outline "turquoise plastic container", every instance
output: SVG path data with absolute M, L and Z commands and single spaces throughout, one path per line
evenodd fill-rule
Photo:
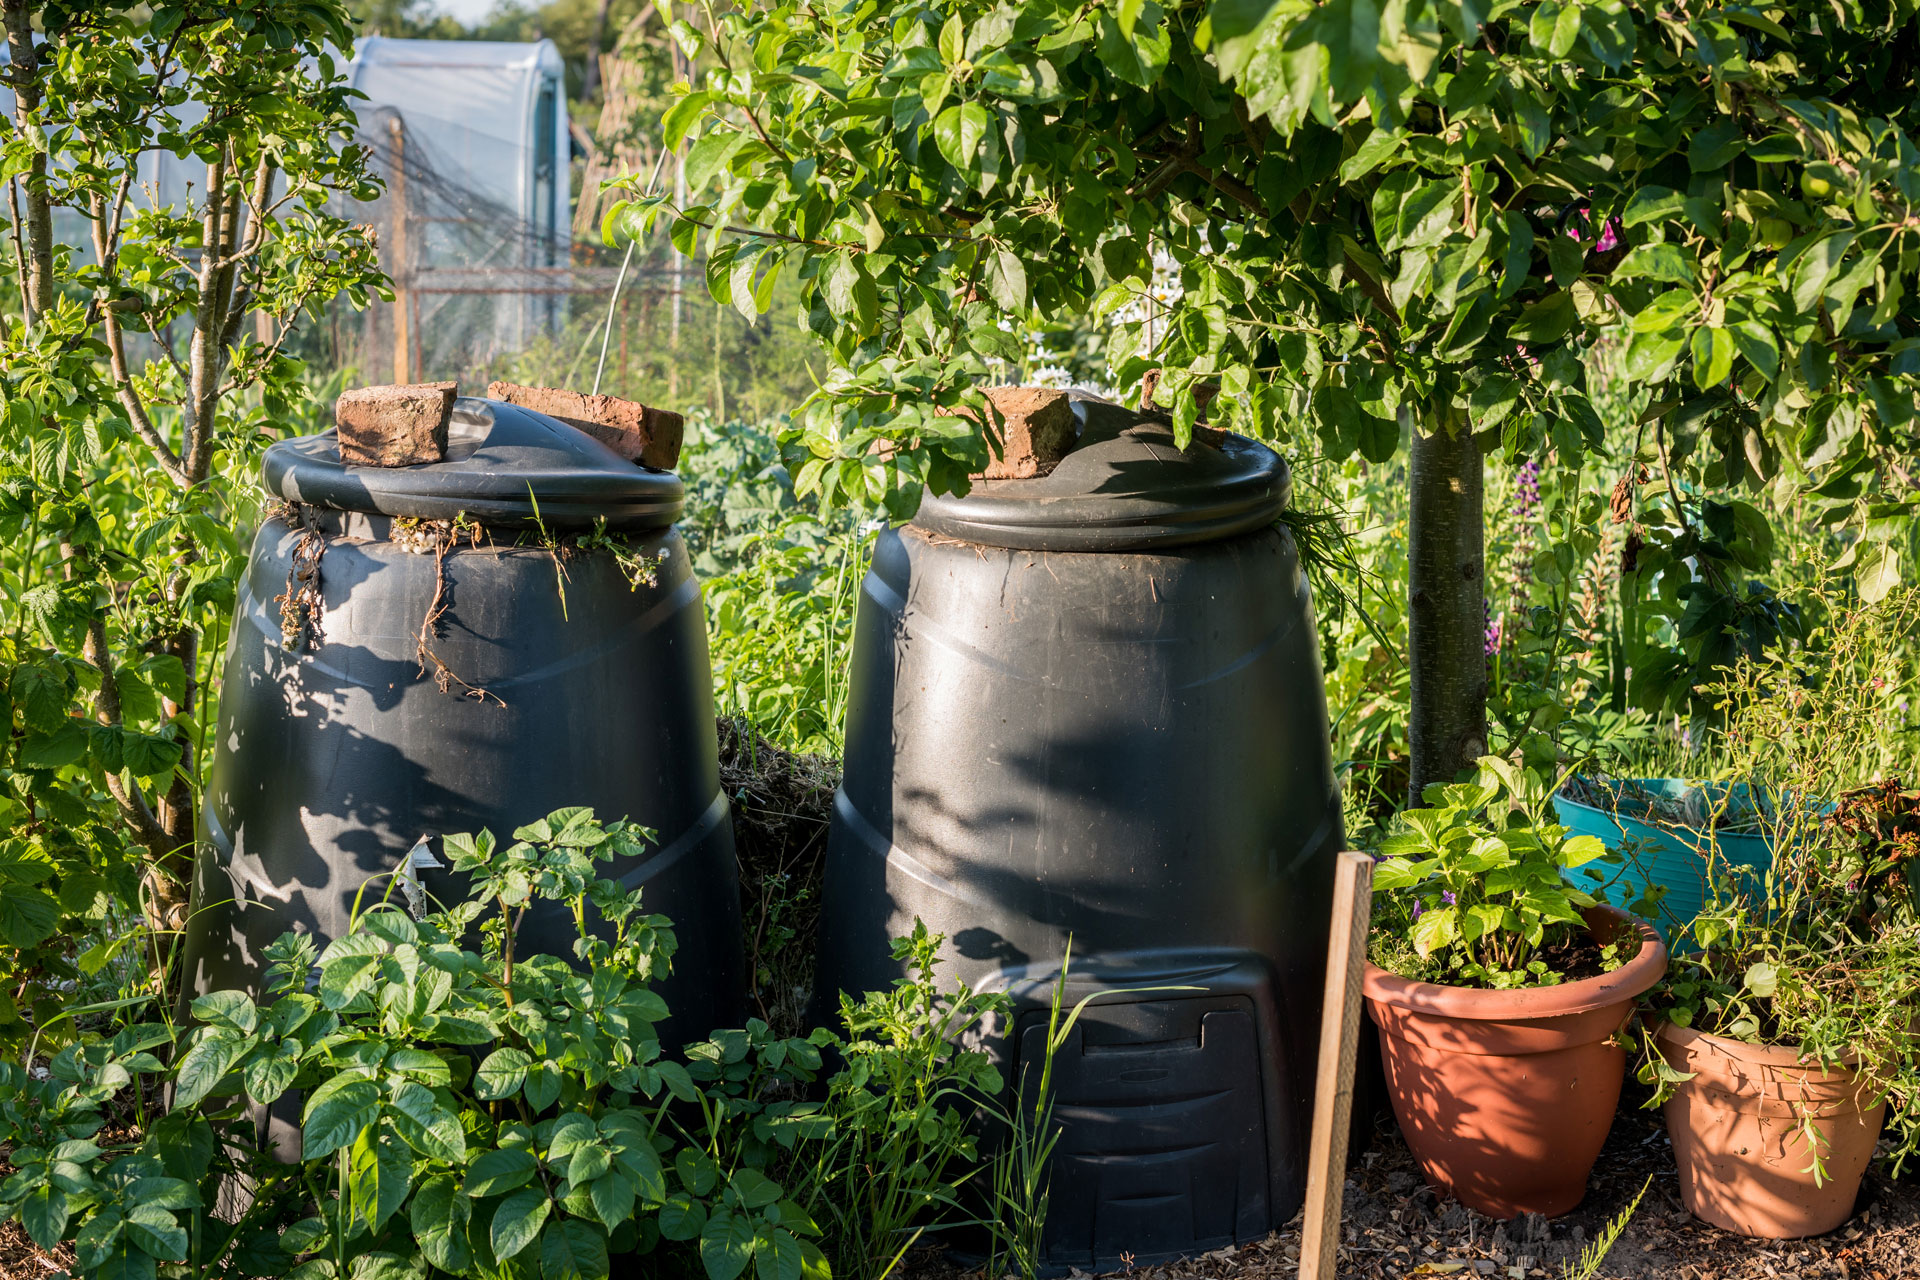
M 1571 833 L 1597 836 L 1612 850 L 1631 844 L 1636 861 L 1623 868 L 1620 880 L 1608 889 L 1605 896 L 1621 907 L 1635 899 L 1647 883 L 1664 884 L 1668 890 L 1657 925 L 1668 938 L 1700 911 L 1706 897 L 1707 856 L 1716 844 L 1726 864 L 1751 869 L 1757 881 L 1771 866 L 1774 854 L 1769 840 L 1758 834 L 1711 831 L 1685 825 L 1632 816 L 1637 798 L 1669 801 L 1680 807 L 1701 788 L 1682 779 L 1619 779 L 1603 784 L 1618 800 L 1618 815 L 1558 793 L 1554 798 L 1558 819 Z

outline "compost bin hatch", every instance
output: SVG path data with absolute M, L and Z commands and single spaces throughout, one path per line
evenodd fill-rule
M 605 520 L 607 529 L 621 531 L 665 529 L 681 514 L 685 489 L 677 476 L 629 462 L 584 432 L 542 414 L 498 401 L 464 397 L 456 401 L 449 427 L 447 456 L 443 461 L 393 469 L 343 465 L 335 431 L 276 443 L 266 453 L 262 468 L 267 489 L 289 501 L 371 514 L 437 520 L 466 516 L 485 525 L 578 531 Z
M 1225 434 L 1217 445 L 1198 440 L 1182 451 L 1169 424 L 1160 418 L 1092 397 L 1076 397 L 1072 409 L 1082 424 L 1077 445 L 1046 477 L 975 482 L 967 496 L 927 495 L 913 523 L 925 531 L 990 546 L 1022 550 L 1103 552 L 1154 549 L 1233 537 L 1273 524 L 1291 497 L 1287 464 L 1272 450 L 1237 435 Z

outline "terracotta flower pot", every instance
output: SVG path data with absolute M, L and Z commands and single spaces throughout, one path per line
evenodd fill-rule
M 1708 1223 L 1750 1236 L 1794 1239 L 1830 1232 L 1849 1218 L 1880 1132 L 1885 1108 L 1852 1070 L 1830 1071 L 1800 1062 L 1799 1046 L 1759 1046 L 1663 1023 L 1655 1039 L 1670 1065 L 1694 1075 L 1664 1105 L 1664 1115 L 1678 1165 L 1681 1194 L 1688 1210 Z M 1818 1186 L 1811 1168 L 1815 1151 L 1800 1125 L 1811 1113 L 1825 1174 Z
M 1664 975 L 1668 952 L 1653 928 L 1615 908 L 1602 906 L 1586 913 L 1589 927 L 1602 937 L 1638 936 L 1642 944 L 1632 959 L 1611 973 L 1555 986 L 1502 991 L 1443 986 L 1404 979 L 1368 964 L 1364 989 L 1368 1013 L 1378 1028 L 1387 1085 L 1402 1133 L 1434 1188 L 1489 1216 L 1505 1219 L 1529 1211 L 1557 1217 L 1578 1205 L 1615 1115 L 1627 1054 L 1610 1041 L 1631 1016 L 1635 1000 Z

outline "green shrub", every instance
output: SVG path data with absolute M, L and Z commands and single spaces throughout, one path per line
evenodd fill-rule
M 596 862 L 638 852 L 651 833 L 571 808 L 519 829 L 509 844 L 484 833 L 446 838 L 451 864 L 470 878 L 467 899 L 417 918 L 388 901 L 372 901 L 323 952 L 294 934 L 271 946 L 263 1000 L 229 989 L 197 998 L 190 1031 L 147 1022 L 64 1048 L 41 1080 L 12 1062 L 0 1066 L 0 1132 L 16 1171 L 0 1188 L 0 1220 L 16 1219 L 43 1249 L 71 1241 L 84 1274 L 119 1277 L 242 1275 L 329 1278 L 513 1275 L 558 1280 L 605 1275 L 611 1254 L 653 1254 L 667 1267 L 733 1280 L 752 1266 L 760 1280 L 799 1280 L 831 1273 L 822 1244 L 860 1246 L 847 1260 L 858 1275 L 952 1205 L 950 1172 L 976 1155 L 964 1128 L 971 1097 L 1000 1088 L 983 1056 L 951 1045 L 1002 997 L 938 996 L 932 964 L 940 940 L 921 929 L 901 949 L 916 971 L 897 988 L 847 1005 L 850 1045 L 821 1029 L 804 1038 L 777 1038 L 758 1020 L 687 1047 L 683 1060 L 664 1054 L 656 1029 L 669 1012 L 651 985 L 672 963 L 674 931 L 614 881 L 594 878 Z M 516 955 L 516 929 L 532 903 L 564 903 L 578 926 L 573 958 Z M 297 1098 L 302 1124 L 298 1158 L 275 1159 L 255 1122 L 267 1107 L 285 1111 Z M 819 1103 L 805 1099 L 829 1049 L 845 1059 Z M 160 1086 L 173 1093 L 166 1115 L 146 1110 Z

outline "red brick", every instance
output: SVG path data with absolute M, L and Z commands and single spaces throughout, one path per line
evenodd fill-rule
M 985 394 L 1003 417 L 1003 454 L 972 478 L 985 480 L 1034 478 L 1049 474 L 1075 445 L 1077 428 L 1067 391 L 1051 388 L 1002 386 L 985 389 Z
M 336 400 L 335 417 L 341 460 L 348 465 L 391 468 L 442 461 L 446 457 L 448 426 L 457 391 L 455 381 L 364 387 L 345 392 Z
M 556 418 L 598 439 L 626 459 L 655 469 L 670 470 L 677 464 L 685 425 L 681 414 L 605 395 L 587 395 L 564 389 L 529 387 L 495 380 L 487 389 L 487 396 Z

